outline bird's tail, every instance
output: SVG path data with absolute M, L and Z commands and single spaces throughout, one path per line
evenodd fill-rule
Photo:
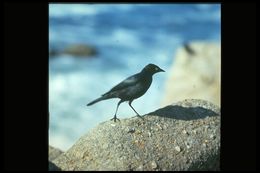
M 105 98 L 101 97 L 97 99 L 96 99 L 93 101 L 87 104 L 87 106 L 93 105 L 94 104 L 102 100 L 105 100 L 103 99 Z
M 94 104 L 100 101 L 112 98 L 114 98 L 109 95 L 104 94 L 99 98 L 98 98 L 91 102 L 86 105 L 89 106 Z

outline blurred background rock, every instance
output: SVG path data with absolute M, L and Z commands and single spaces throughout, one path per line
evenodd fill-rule
M 165 106 L 177 101 L 187 99 L 202 99 L 207 100 L 220 106 L 220 96 L 221 64 L 221 51 L 219 43 L 209 42 L 193 42 L 189 43 L 186 43 L 183 47 L 179 47 L 176 54 L 173 62 L 171 68 L 168 73 L 168 77 L 163 98 L 161 105 Z

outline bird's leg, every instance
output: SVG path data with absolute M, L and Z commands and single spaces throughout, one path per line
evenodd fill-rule
M 116 111 L 114 117 L 111 119 L 109 120 L 114 120 L 115 123 L 117 119 L 119 121 L 120 121 L 116 116 L 118 109 L 119 105 L 124 101 L 120 100 L 117 105 Z
M 134 111 L 137 115 L 138 117 L 143 119 L 143 117 L 139 115 L 135 109 L 133 108 L 131 104 L 133 100 L 131 100 L 130 102 L 129 100 L 129 105 Z

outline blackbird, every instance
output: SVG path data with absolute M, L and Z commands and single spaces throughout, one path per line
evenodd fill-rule
M 127 78 L 120 83 L 113 87 L 112 89 L 105 93 L 99 98 L 87 104 L 87 106 L 93 105 L 94 104 L 100 101 L 113 98 L 119 98 L 120 100 L 117 105 L 115 114 L 113 118 L 110 120 L 115 120 L 113 121 L 119 120 L 116 115 L 118 110 L 119 105 L 123 102 L 128 101 L 129 101 L 129 105 L 134 111 L 137 115 L 138 117 L 142 118 L 132 106 L 131 104 L 133 100 L 138 98 L 145 94 L 146 92 L 149 88 L 152 82 L 152 77 L 155 73 L 162 72 L 166 72 L 160 68 L 156 65 L 152 64 L 147 64 L 142 70 L 142 71 Z

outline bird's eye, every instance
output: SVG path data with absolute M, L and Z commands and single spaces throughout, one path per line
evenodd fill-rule
M 155 70 L 158 71 L 159 70 L 156 66 Z

